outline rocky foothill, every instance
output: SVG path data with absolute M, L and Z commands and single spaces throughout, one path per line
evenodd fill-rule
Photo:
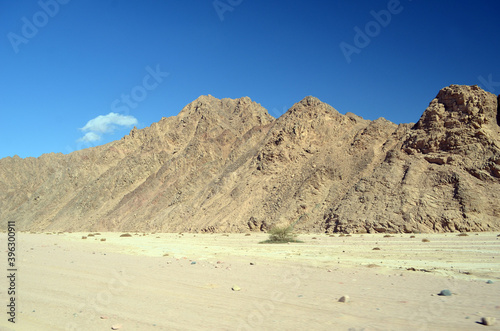
M 92 231 L 233 232 L 264 231 L 275 224 L 293 224 L 298 231 L 358 233 L 444 232 L 489 231 L 500 230 L 500 131 L 499 98 L 475 86 L 452 85 L 441 90 L 416 124 L 395 124 L 382 118 L 370 121 L 350 113 L 343 115 L 330 106 L 313 97 L 305 97 L 276 120 L 263 107 L 246 97 L 234 100 L 202 96 L 188 105 L 176 116 L 165 118 L 142 130 L 134 129 L 119 141 L 67 154 L 45 154 L 38 158 L 9 157 L 0 160 L 0 216 L 3 221 L 15 220 L 18 230 L 42 231 Z

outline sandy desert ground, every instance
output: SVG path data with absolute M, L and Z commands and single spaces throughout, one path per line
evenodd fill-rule
M 128 238 L 120 237 L 120 233 L 103 233 L 83 239 L 89 233 L 32 234 L 17 233 L 17 243 L 16 324 L 9 323 L 5 311 L 0 322 L 0 330 L 111 330 L 114 325 L 123 330 L 376 330 L 500 330 L 500 238 L 497 233 L 471 233 L 467 236 L 452 234 L 416 234 L 414 239 L 408 234 L 389 236 L 368 234 L 347 236 L 308 234 L 298 235 L 305 243 L 283 244 L 257 244 L 268 237 L 264 234 L 138 234 Z M 8 279 L 4 275 L 0 287 L 4 308 L 7 301 Z M 485 326 L 479 323 L 484 316 L 496 317 L 497 325 Z M 343 294 L 351 297 L 348 303 L 337 302 Z M 449 289 L 454 295 L 438 296 L 442 289 Z M 4 247 L 4 270 L 6 274 L 7 251 Z M 6 246 L 6 234 L 2 233 L 1 242 Z

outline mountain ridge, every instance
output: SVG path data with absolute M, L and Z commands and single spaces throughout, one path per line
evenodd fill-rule
M 487 231 L 500 229 L 500 178 L 500 128 L 498 124 L 498 97 L 475 86 L 452 85 L 441 89 L 417 122 L 397 125 L 383 118 L 371 121 L 350 113 L 343 114 L 312 96 L 304 97 L 276 120 L 259 104 L 247 97 L 218 99 L 210 95 L 201 96 L 184 107 L 177 116 L 165 118 L 142 129 L 133 129 L 119 141 L 67 154 L 45 154 L 38 158 L 5 158 L 0 160 L 0 217 L 5 220 L 16 220 L 19 230 L 48 231 L 94 231 L 231 232 L 264 231 L 275 224 L 294 224 L 298 231 L 325 232 L 416 232 Z

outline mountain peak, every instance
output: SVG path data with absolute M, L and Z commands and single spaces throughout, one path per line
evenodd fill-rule
M 313 112 L 316 113 L 324 112 L 328 113 L 332 113 L 336 115 L 340 113 L 336 109 L 329 105 L 323 102 L 317 98 L 312 96 L 306 96 L 300 101 L 294 104 L 287 112 L 289 114 L 297 114 Z
M 475 86 L 452 85 L 441 90 L 415 126 L 394 124 L 381 118 L 374 121 L 364 120 L 352 114 L 340 115 L 334 108 L 309 95 L 296 103 L 279 119 L 275 119 L 259 104 L 247 97 L 218 99 L 210 95 L 203 95 L 184 107 L 179 115 L 166 118 L 142 130 L 132 129 L 130 135 L 119 141 L 66 155 L 48 155 L 35 159 L 8 158 L 0 160 L 0 215 L 4 221 L 16 220 L 20 230 L 57 231 L 89 231 L 234 232 L 263 231 L 280 222 L 296 222 L 298 231 L 331 232 L 386 232 L 489 231 L 500 229 L 498 203 L 500 196 L 500 130 L 497 124 L 498 97 Z
M 317 98 L 313 96 L 307 96 L 303 98 L 299 103 L 305 106 L 315 106 L 323 103 Z
M 193 101 L 187 105 L 181 110 L 180 114 L 217 110 L 226 110 L 231 109 L 239 105 L 248 105 L 253 104 L 260 107 L 260 104 L 254 102 L 247 96 L 235 99 L 227 98 L 219 99 L 209 94 L 207 95 L 202 95 L 197 98 Z
M 425 111 L 415 127 L 417 129 L 431 130 L 444 127 L 448 129 L 469 127 L 476 129 L 485 126 L 497 125 L 497 96 L 483 90 L 477 85 L 470 86 L 460 85 L 451 85 L 440 90 L 436 97 L 432 100 L 429 106 Z

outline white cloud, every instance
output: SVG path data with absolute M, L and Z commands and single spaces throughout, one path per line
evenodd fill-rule
M 81 138 L 78 141 L 90 142 L 97 141 L 101 139 L 101 136 L 93 132 L 88 132 Z
M 139 124 L 136 118 L 132 116 L 128 115 L 123 115 L 111 112 L 110 114 L 104 115 L 97 116 L 97 117 L 88 121 L 86 125 L 82 128 L 80 130 L 87 133 L 81 138 L 77 141 L 92 142 L 101 140 L 101 134 L 111 133 L 118 127 L 129 127 Z
M 129 127 L 137 124 L 138 122 L 136 118 L 132 116 L 128 115 L 122 115 L 112 112 L 106 115 L 101 115 L 87 122 L 87 123 L 81 130 L 85 132 L 90 132 L 109 133 L 114 131 L 117 126 L 122 126 Z

